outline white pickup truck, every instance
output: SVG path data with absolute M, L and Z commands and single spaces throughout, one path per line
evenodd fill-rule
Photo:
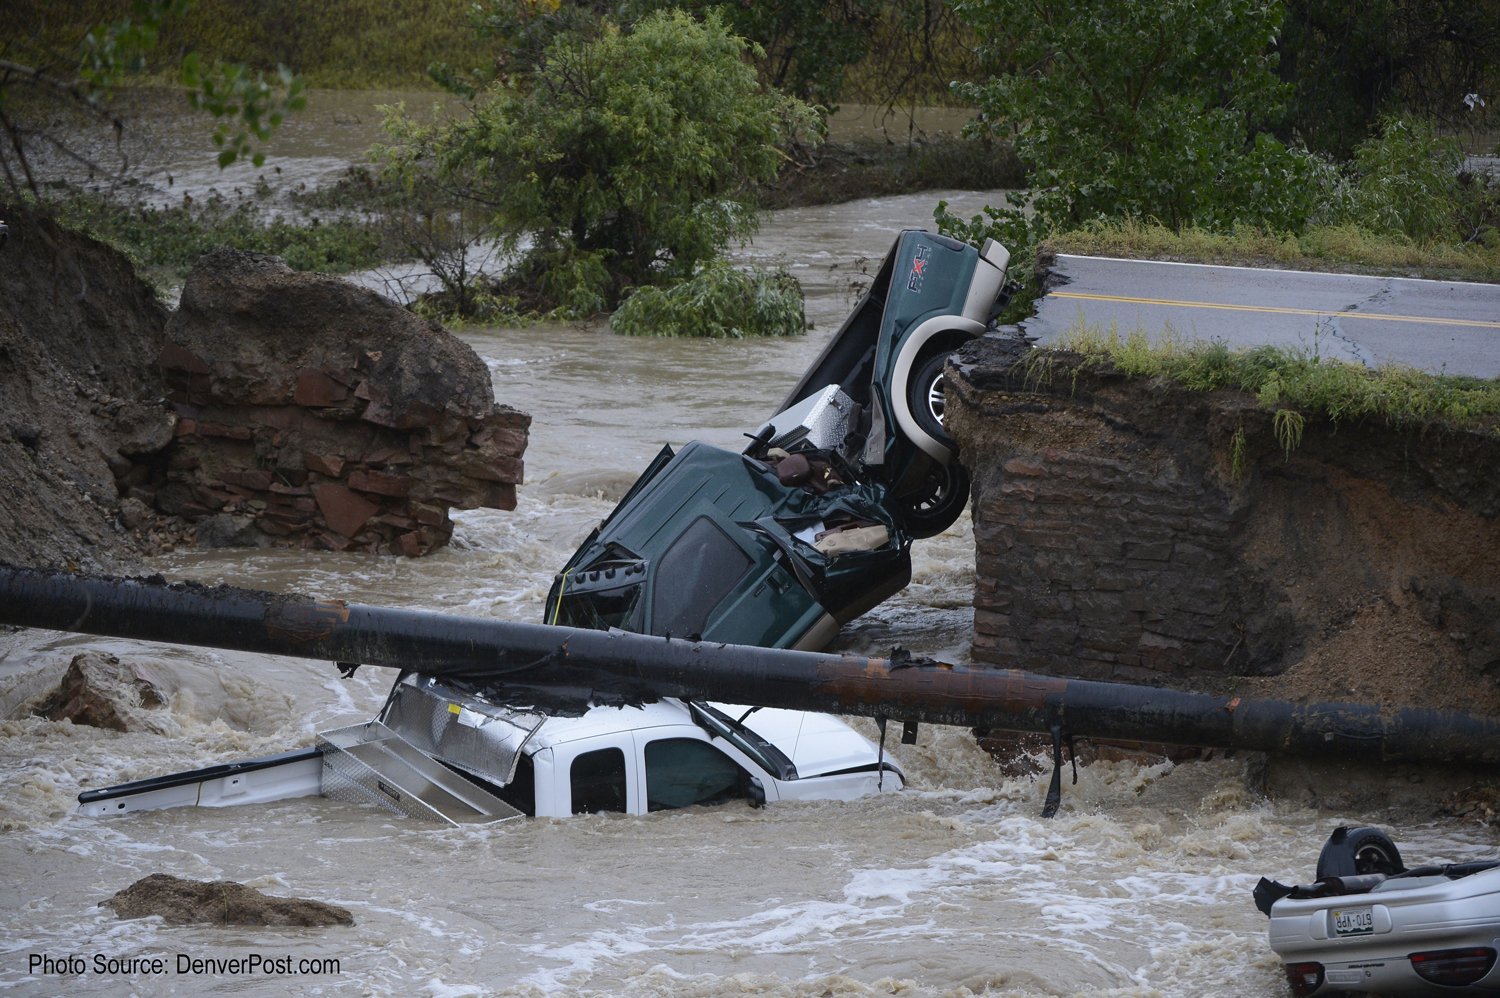
M 176 806 L 222 807 L 317 794 L 379 805 L 401 813 L 454 824 L 535 815 L 559 817 L 582 813 L 621 812 L 632 814 L 740 799 L 756 804 L 782 800 L 846 800 L 903 787 L 902 772 L 869 741 L 838 718 L 816 713 L 665 700 L 637 707 L 595 707 L 574 718 L 491 702 L 478 692 L 428 676 L 409 674 L 397 681 L 379 715 L 372 721 L 319 734 L 316 746 L 271 757 L 221 765 L 80 793 L 80 811 L 97 816 Z

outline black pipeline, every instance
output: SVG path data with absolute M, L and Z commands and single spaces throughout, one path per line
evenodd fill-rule
M 889 658 L 812 653 L 492 620 L 151 579 L 122 579 L 0 566 L 0 623 L 394 668 L 499 686 L 510 696 L 560 704 L 644 702 L 666 696 L 860 715 L 903 721 L 1052 733 L 1055 740 L 1072 736 L 1157 742 L 1375 761 L 1500 764 L 1500 719 L 1414 708 L 1394 710 L 1347 703 L 1296 704 L 1280 701 L 1206 695 L 1136 685 L 1055 678 L 1021 671 L 957 666 L 895 654 Z

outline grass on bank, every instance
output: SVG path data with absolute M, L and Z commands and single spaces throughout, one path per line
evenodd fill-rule
M 1108 365 L 1127 375 L 1150 378 L 1160 377 L 1193 391 L 1236 390 L 1254 395 L 1261 406 L 1276 413 L 1276 432 L 1289 452 L 1300 438 L 1302 424 L 1310 417 L 1336 422 L 1375 418 L 1402 429 L 1433 426 L 1480 430 L 1500 435 L 1500 381 L 1450 375 L 1433 375 L 1407 367 L 1390 365 L 1371 369 L 1319 356 L 1306 350 L 1264 346 L 1238 351 L 1221 342 L 1186 341 L 1169 335 L 1154 340 L 1141 330 L 1124 335 L 1079 325 L 1064 335 L 1057 348 L 1081 354 L 1084 368 Z M 1058 356 L 1050 351 L 1036 351 L 1028 375 L 1043 382 L 1049 379 Z
M 54 204 L 59 223 L 95 237 L 123 253 L 139 267 L 172 282 L 181 281 L 201 254 L 221 246 L 277 255 L 295 270 L 338 273 L 376 266 L 395 257 L 399 252 L 386 241 L 378 228 L 359 221 L 267 219 L 252 200 L 233 201 L 219 196 L 200 199 L 192 204 L 160 207 L 119 203 L 96 194 L 76 192 Z
M 1500 283 L 1500 241 L 1461 243 L 1419 243 L 1408 238 L 1376 235 L 1355 226 L 1316 226 L 1299 235 L 1274 233 L 1250 226 L 1240 226 L 1225 234 L 1192 227 L 1177 231 L 1163 225 L 1127 219 L 1100 221 L 1079 229 L 1050 235 L 1043 244 L 1042 252 L 1166 260 L 1232 265 L 1271 266 L 1304 270 L 1338 270 L 1392 275 Z

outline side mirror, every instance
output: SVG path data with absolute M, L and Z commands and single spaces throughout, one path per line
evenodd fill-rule
M 766 804 L 766 796 L 764 788 L 758 778 L 752 776 L 748 782 L 747 792 L 751 808 L 763 808 Z

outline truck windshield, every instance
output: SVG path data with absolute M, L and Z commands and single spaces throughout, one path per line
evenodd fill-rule
M 798 773 L 792 760 L 773 744 L 755 732 L 711 705 L 701 702 L 693 702 L 689 705 L 694 721 L 712 734 L 725 739 L 779 780 L 798 780 Z

